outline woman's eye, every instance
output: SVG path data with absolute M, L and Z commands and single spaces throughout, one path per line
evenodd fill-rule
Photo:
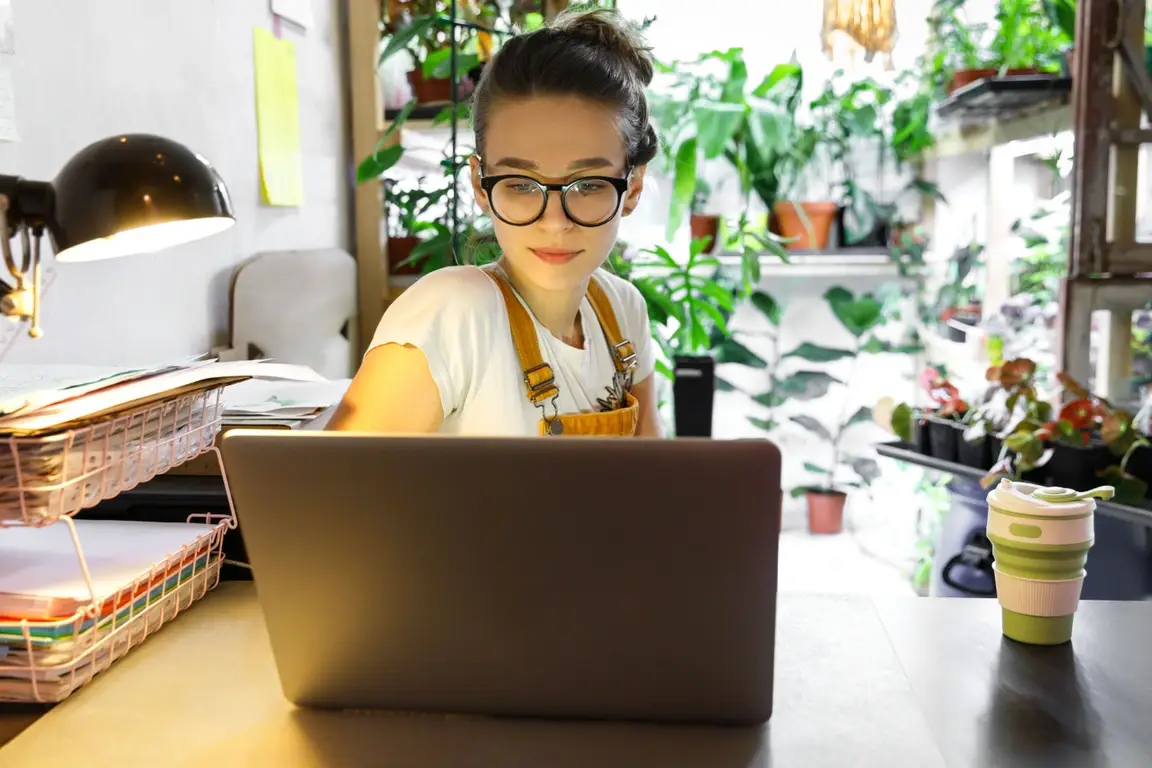
M 536 185 L 525 183 L 521 183 L 517 184 L 513 184 L 509 185 L 512 191 L 518 194 L 526 194 L 535 193 L 537 189 Z
M 602 181 L 581 181 L 576 183 L 576 189 L 580 194 L 589 195 L 601 193 L 605 191 L 610 185 Z

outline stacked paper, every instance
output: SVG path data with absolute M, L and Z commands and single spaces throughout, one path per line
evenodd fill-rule
M 316 382 L 292 381 L 271 381 L 254 379 L 229 386 L 224 392 L 223 398 L 224 404 L 223 419 L 226 424 L 245 426 L 285 426 L 294 428 L 314 419 L 339 402 L 348 388 L 350 379 Z
M 38 528 L 12 527 L 0 532 L 0 699 L 29 700 L 58 700 L 107 665 L 215 583 L 220 530 L 214 525 L 93 520 L 76 520 L 75 527 L 91 579 L 91 592 L 85 580 L 78 555 L 66 524 Z

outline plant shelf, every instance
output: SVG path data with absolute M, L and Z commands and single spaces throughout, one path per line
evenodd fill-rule
M 920 453 L 907 443 L 897 442 L 881 443 L 876 446 L 877 453 L 883 457 L 906 462 L 973 480 L 978 480 L 985 474 L 985 470 L 978 469 L 924 455 Z M 1152 528 L 1152 505 L 1147 504 L 1136 506 L 1108 501 L 1096 501 L 1097 509 L 1103 514 L 1132 523 Z
M 926 157 L 945 157 L 986 150 L 994 146 L 1070 130 L 1072 126 L 1071 79 L 1047 75 L 1020 75 L 980 80 L 958 90 L 937 106 L 936 116 L 947 124 L 938 128 L 936 145 L 926 153 Z

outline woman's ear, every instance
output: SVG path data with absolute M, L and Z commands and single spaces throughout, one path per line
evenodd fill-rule
M 635 168 L 631 173 L 629 185 L 622 202 L 622 214 L 626 216 L 630 215 L 635 209 L 638 204 L 643 189 L 646 170 L 646 164 Z
M 471 182 L 475 199 L 477 204 L 486 216 L 489 212 L 487 197 L 481 185 L 481 160 L 478 155 L 474 154 L 469 159 L 469 163 L 471 174 Z

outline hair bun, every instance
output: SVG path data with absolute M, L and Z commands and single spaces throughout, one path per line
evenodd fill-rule
M 593 45 L 604 49 L 621 60 L 643 86 L 648 86 L 654 77 L 654 66 L 650 47 L 637 26 L 625 19 L 615 9 L 593 8 L 585 10 L 572 9 L 561 12 L 547 27 L 553 32 L 585 41 Z

